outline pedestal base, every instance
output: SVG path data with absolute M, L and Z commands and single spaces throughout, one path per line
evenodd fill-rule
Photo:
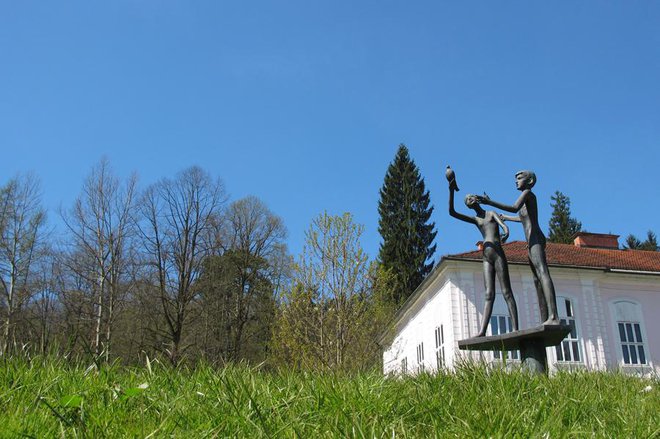
M 543 373 L 547 374 L 547 362 L 546 347 L 559 345 L 565 337 L 570 333 L 570 326 L 566 325 L 542 325 L 537 327 L 499 335 L 491 336 L 477 337 L 461 340 L 458 343 L 459 348 L 463 350 L 520 350 L 522 359 L 523 366 L 532 373 Z
M 521 342 L 520 347 L 521 361 L 524 368 L 530 372 L 547 374 L 547 360 L 546 347 L 542 344 L 533 341 L 529 342 Z

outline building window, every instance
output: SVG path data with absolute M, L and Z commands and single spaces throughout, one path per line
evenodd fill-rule
M 622 351 L 623 360 L 625 365 L 646 365 L 647 363 L 644 347 L 644 341 L 641 332 L 640 322 L 617 322 Z
M 500 315 L 492 315 L 490 321 L 489 329 L 490 328 L 491 335 L 498 335 L 507 333 L 512 331 L 512 324 L 510 316 Z M 517 360 L 520 358 L 519 350 L 513 351 L 507 351 L 507 358 Z M 502 351 L 498 350 L 493 350 L 494 359 L 502 359 Z
M 424 346 L 423 342 L 417 345 L 417 362 L 418 370 L 421 371 L 424 369 Z
M 648 365 L 648 359 L 649 355 L 646 343 L 646 337 L 641 312 L 641 307 L 636 303 L 628 301 L 620 301 L 614 303 L 614 313 L 615 329 L 620 346 L 621 357 L 623 365 L 630 366 L 639 366 Z
M 401 361 L 401 365 L 400 370 L 401 370 L 401 374 L 406 374 L 407 372 L 407 358 L 403 358 Z
M 571 329 L 569 333 L 560 345 L 555 346 L 556 356 L 558 362 L 582 362 L 579 345 L 578 334 L 573 304 L 571 300 L 563 297 L 557 297 L 558 306 L 558 310 L 561 324 L 569 325 Z
M 442 369 L 445 365 L 445 355 L 444 338 L 444 334 L 443 325 L 439 325 L 441 326 L 435 328 L 435 337 L 436 359 L 436 365 L 437 369 Z

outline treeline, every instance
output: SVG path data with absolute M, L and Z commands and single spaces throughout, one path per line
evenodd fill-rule
M 552 213 L 549 223 L 548 241 L 556 243 L 561 243 L 572 244 L 576 233 L 583 231 L 582 223 L 576 219 L 571 214 L 571 202 L 568 196 L 559 191 L 555 191 L 555 193 L 551 198 Z M 652 230 L 648 230 L 646 239 L 643 241 L 632 234 L 629 234 L 622 245 L 622 249 L 653 251 L 660 251 L 658 244 L 656 235 Z
M 98 365 L 118 359 L 128 364 L 159 356 L 175 365 L 203 360 L 212 364 L 237 362 L 318 370 L 361 370 L 380 365 L 379 337 L 395 312 L 433 268 L 435 225 L 430 220 L 433 209 L 424 181 L 406 146 L 401 144 L 385 175 L 378 206 L 381 243 L 377 260 L 371 262 L 359 243 L 364 229 L 348 213 L 338 216 L 322 213 L 309 225 L 302 253 L 294 258 L 287 250 L 284 222 L 256 197 L 230 200 L 221 181 L 197 166 L 139 189 L 136 176 L 120 179 L 104 159 L 89 172 L 74 203 L 47 220 L 38 180 L 34 175 L 20 175 L 0 186 L 0 355 L 58 354 L 70 358 L 92 359 Z M 553 198 L 549 241 L 570 243 L 583 226 L 571 215 L 569 198 L 558 191 Z M 645 242 L 629 235 L 624 248 L 658 250 L 655 234 L 650 231 Z
M 376 339 L 395 306 L 387 300 L 388 274 L 369 259 L 359 244 L 363 228 L 354 222 L 350 214 L 335 216 L 323 213 L 310 224 L 303 253 L 295 259 L 287 251 L 284 221 L 255 196 L 229 201 L 222 182 L 196 166 L 140 190 L 135 176 L 120 179 L 104 159 L 90 171 L 74 204 L 56 213 L 62 225 L 55 233 L 43 207 L 38 179 L 33 176 L 17 176 L 0 188 L 1 355 L 46 353 L 93 360 L 98 364 L 118 359 L 128 364 L 159 356 L 174 365 L 202 360 L 213 363 L 239 362 L 300 368 L 358 370 L 378 365 L 379 351 Z

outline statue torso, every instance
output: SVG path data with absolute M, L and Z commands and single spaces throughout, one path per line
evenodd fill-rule
M 500 238 L 499 227 L 498 223 L 494 219 L 492 216 L 496 214 L 492 211 L 486 211 L 483 217 L 477 216 L 476 217 L 477 226 L 481 232 L 484 242 L 500 243 Z
M 518 212 L 522 223 L 527 241 L 529 246 L 539 243 L 545 245 L 545 237 L 538 223 L 538 212 L 536 196 L 530 191 Z

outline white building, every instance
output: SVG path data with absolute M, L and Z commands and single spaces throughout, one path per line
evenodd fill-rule
M 579 233 L 574 244 L 547 244 L 547 258 L 555 287 L 560 318 L 575 328 L 560 346 L 547 348 L 549 370 L 565 367 L 595 370 L 618 369 L 640 372 L 660 371 L 660 252 L 618 249 L 617 235 Z M 478 332 L 484 305 L 483 265 L 481 250 L 445 256 L 397 313 L 389 329 L 381 338 L 385 373 L 415 373 L 421 370 L 433 371 L 440 367 L 453 368 L 461 358 L 501 363 L 501 352 L 460 351 L 456 345 L 459 340 L 475 336 Z M 518 308 L 520 329 L 535 327 L 540 323 L 540 319 L 533 279 L 528 263 L 526 243 L 518 241 L 503 245 L 509 264 L 511 282 Z M 489 329 L 491 335 L 510 331 L 510 321 L 504 300 L 498 292 Z M 509 360 L 516 362 L 520 354 L 514 351 L 507 354 Z

